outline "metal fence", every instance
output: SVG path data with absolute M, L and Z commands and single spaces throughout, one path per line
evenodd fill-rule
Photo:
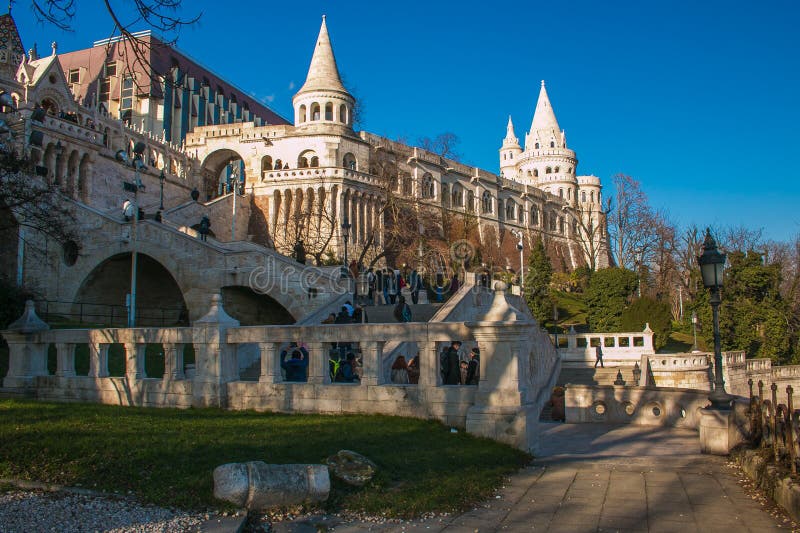
M 37 313 L 46 323 L 68 322 L 72 324 L 85 326 L 100 325 L 107 327 L 127 327 L 128 310 L 126 306 L 100 303 L 56 301 L 50 300 L 36 300 Z M 136 326 L 141 327 L 155 327 L 188 326 L 188 311 L 184 308 L 152 307 L 136 306 Z
M 771 399 L 765 399 L 764 383 L 759 379 L 758 384 L 758 394 L 754 395 L 753 389 L 754 381 L 749 378 L 748 383 L 751 397 L 750 408 L 751 425 L 754 442 L 758 444 L 763 448 L 771 449 L 774 460 L 776 464 L 782 463 L 788 466 L 793 474 L 797 474 L 797 460 L 800 453 L 800 445 L 797 440 L 800 435 L 800 410 L 793 410 L 793 388 L 790 384 L 786 387 L 787 399 L 786 404 L 778 403 L 777 398 L 778 385 L 773 382 L 770 387 L 771 393 Z

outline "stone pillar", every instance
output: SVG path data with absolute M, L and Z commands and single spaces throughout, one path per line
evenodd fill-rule
M 126 376 L 129 382 L 142 379 L 146 377 L 145 368 L 144 353 L 146 345 L 141 345 L 135 342 L 125 342 L 124 345 L 126 356 Z
M 57 369 L 55 375 L 59 377 L 75 377 L 75 343 L 56 343 L 57 357 Z
M 383 348 L 385 343 L 381 341 L 369 341 L 361 343 L 363 360 L 363 368 L 361 382 L 364 385 L 379 385 L 385 383 L 384 374 L 381 364 L 383 357 Z
M 42 334 L 50 328 L 36 314 L 33 300 L 28 300 L 25 305 L 25 309 L 21 317 L 9 325 L 8 329 L 1 332 L 9 347 L 9 369 L 3 380 L 3 387 L 20 391 L 32 390 L 35 386 L 36 376 L 48 376 L 47 363 L 47 351 L 48 345 Z
M 529 359 L 528 353 L 531 348 L 529 330 L 537 325 L 508 303 L 505 296 L 506 284 L 497 282 L 492 306 L 481 321 L 467 324 L 471 328 L 481 350 L 480 379 L 474 405 L 467 411 L 466 428 L 470 433 L 491 438 L 525 450 L 530 449 L 533 439 L 532 430 L 538 417 L 533 400 L 528 403 L 528 395 L 535 397 L 535 391 L 528 391 Z
M 276 383 L 282 381 L 282 376 L 281 372 L 279 354 L 277 353 L 278 343 L 272 342 L 259 342 L 260 352 L 260 373 L 259 382 L 264 383 Z
M 701 453 L 717 455 L 729 455 L 731 449 L 740 444 L 745 440 L 739 429 L 732 419 L 734 413 L 732 409 L 719 409 L 711 407 L 700 409 L 699 433 Z
M 439 354 L 437 349 L 438 343 L 433 340 L 428 342 L 418 342 L 419 350 L 419 367 L 420 371 L 419 386 L 434 387 L 440 384 Z
M 88 344 L 89 350 L 89 377 L 108 377 L 109 373 L 108 368 L 108 353 L 110 344 L 106 343 L 100 343 L 92 342 Z
M 162 343 L 164 351 L 165 365 L 164 379 L 171 380 L 180 380 L 185 379 L 184 370 L 183 350 L 185 345 L 181 343 Z
M 239 322 L 228 315 L 222 307 L 222 299 L 220 294 L 214 294 L 212 298 L 209 313 L 193 323 L 193 340 L 196 356 L 196 371 L 192 387 L 192 405 L 196 407 L 227 407 L 227 382 L 238 380 L 238 367 L 236 353 L 236 346 L 226 344 L 226 333 L 228 328 L 239 326 Z
M 307 370 L 308 374 L 308 383 L 320 384 L 329 382 L 328 371 L 328 354 L 324 348 L 326 343 L 320 342 L 307 342 L 309 354 L 309 362 Z

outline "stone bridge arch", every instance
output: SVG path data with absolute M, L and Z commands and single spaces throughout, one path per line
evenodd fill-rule
M 227 193 L 229 187 L 233 185 L 230 177 L 233 170 L 237 169 L 239 176 L 239 181 L 245 186 L 249 183 L 254 182 L 258 176 L 258 169 L 253 169 L 250 163 L 244 155 L 242 147 L 232 143 L 226 144 L 210 151 L 204 155 L 198 154 L 200 159 L 200 171 L 205 190 L 210 199 Z

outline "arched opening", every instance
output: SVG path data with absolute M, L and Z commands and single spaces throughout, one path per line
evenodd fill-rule
M 311 114 L 310 120 L 315 121 L 320 120 L 320 107 L 319 103 L 314 102 L 316 103 L 312 103 L 311 107 L 310 116 Z
M 261 167 L 262 173 L 266 171 L 272 170 L 272 157 L 267 155 L 262 158 L 261 163 Z
M 539 142 L 535 143 L 534 148 L 538 150 L 540 148 L 540 144 L 538 143 Z
M 78 175 L 76 187 L 78 197 L 81 201 L 85 201 L 88 194 L 87 180 L 89 168 L 89 158 L 88 154 L 84 154 L 78 166 Z
M 357 161 L 354 154 L 348 152 L 344 155 L 343 162 L 343 166 L 348 169 L 353 170 L 357 170 Z
M 310 167 L 315 168 L 319 167 L 319 159 L 316 155 L 311 157 L 309 163 Z
M 286 325 L 295 323 L 294 318 L 281 304 L 267 294 L 261 294 L 254 291 L 249 287 L 241 286 L 227 286 L 222 288 L 223 307 L 228 314 L 240 322 L 241 326 L 262 325 Z
M 553 141 L 550 142 L 550 147 L 553 148 L 555 147 L 555 142 Z
M 547 174 L 551 174 L 552 172 L 552 168 L 550 167 L 546 167 L 545 172 Z
M 246 179 L 244 163 L 241 156 L 235 151 L 228 149 L 221 149 L 213 152 L 206 157 L 202 164 L 202 173 L 204 177 L 204 185 L 206 190 L 206 194 L 209 199 L 226 194 L 234 189 L 237 181 L 241 190 L 244 186 Z
M 316 166 L 318 166 L 318 158 L 313 150 L 305 150 L 299 154 L 297 162 L 297 168 L 306 168 Z M 312 160 L 316 159 L 317 163 L 316 165 L 312 164 Z
M 94 268 L 82 283 L 74 299 L 74 305 L 82 305 L 83 316 L 93 315 L 93 322 L 123 327 L 127 322 L 126 296 L 130 293 L 131 265 L 131 253 L 123 253 L 109 257 Z M 137 256 L 136 326 L 161 326 L 188 325 L 188 310 L 181 290 L 171 273 L 160 263 L 150 256 L 139 252 Z
M 328 121 L 332 121 L 334 120 L 333 115 L 333 103 L 329 102 L 325 104 L 325 120 Z
M 305 104 L 303 104 L 299 107 L 298 116 L 298 123 L 302 123 L 306 122 L 306 115 L 307 109 Z
M 475 197 L 473 191 L 469 190 L 467 193 L 466 210 L 469 212 L 474 212 L 475 206 Z
M 538 169 L 534 169 L 533 171 L 533 175 L 534 177 L 538 177 L 539 176 Z
M 345 104 L 341 104 L 339 107 L 339 121 L 344 124 L 348 124 L 347 112 L 347 108 Z
M 430 199 L 434 198 L 435 194 L 434 180 L 431 174 L 427 173 L 422 176 L 421 196 L 425 199 Z

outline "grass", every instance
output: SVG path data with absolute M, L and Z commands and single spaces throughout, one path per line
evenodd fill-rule
M 365 487 L 355 489 L 333 479 L 331 494 L 325 509 L 409 517 L 427 512 L 463 510 L 475 502 L 488 498 L 506 476 L 527 463 L 531 456 L 508 446 L 461 432 L 454 434 L 437 422 L 389 416 L 344 415 L 291 415 L 205 409 L 186 410 L 120 407 L 91 404 L 66 404 L 0 399 L 0 476 L 86 487 L 104 491 L 131 492 L 141 501 L 190 509 L 221 507 L 212 497 L 212 470 L 223 463 L 261 460 L 270 463 L 319 463 L 340 449 L 350 449 L 366 455 L 380 467 L 374 480 Z
M 665 346 L 658 350 L 659 353 L 687 353 L 691 352 L 694 342 L 693 335 L 678 331 L 673 331 L 670 335 Z M 701 351 L 707 351 L 707 348 L 703 339 L 698 337 L 698 346 Z
M 557 291 L 552 291 L 552 294 L 555 299 L 558 310 L 559 324 L 563 327 L 567 328 L 571 325 L 575 325 L 576 330 L 581 331 L 585 328 L 588 321 L 587 316 L 588 309 L 582 294 Z

